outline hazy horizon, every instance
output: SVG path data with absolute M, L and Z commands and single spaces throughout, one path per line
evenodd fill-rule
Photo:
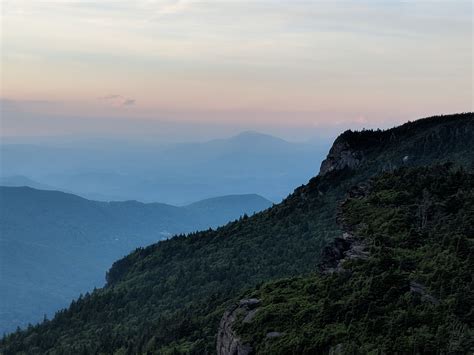
M 156 139 L 135 138 L 68 137 L 61 136 L 3 140 L 0 146 L 0 177 L 4 178 L 0 185 L 26 185 L 42 189 L 58 190 L 76 194 L 90 199 L 104 201 L 138 200 L 144 202 L 158 202 L 176 205 L 183 205 L 207 198 L 236 194 L 257 194 L 277 203 L 291 192 L 295 186 L 305 183 L 316 174 L 322 161 L 330 148 L 331 141 L 327 139 L 318 139 L 301 142 L 291 142 L 274 136 L 253 131 L 246 131 L 239 134 L 198 141 L 196 133 L 190 141 L 172 142 Z
M 203 2 L 183 0 L 140 1 L 2 0 L 2 75 L 0 93 L 1 137 L 60 135 L 65 136 L 127 137 L 135 139 L 153 137 L 169 141 L 204 140 L 254 130 L 297 141 L 337 135 L 340 131 L 351 128 L 387 128 L 410 120 L 433 115 L 472 111 L 472 3 L 468 1 L 364 1 L 360 2 L 334 1 L 287 2 L 279 1 L 237 2 Z

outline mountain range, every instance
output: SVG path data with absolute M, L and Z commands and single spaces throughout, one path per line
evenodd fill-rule
M 5 337 L 0 344 L 0 350 L 6 354 L 104 353 L 109 354 L 250 354 L 441 353 L 470 353 L 473 349 L 472 286 L 474 217 L 472 213 L 474 171 L 474 114 L 468 113 L 422 119 L 387 130 L 346 131 L 335 140 L 317 175 L 278 204 L 266 210 L 215 229 L 177 236 L 137 250 L 115 262 L 108 272 L 106 286 L 77 299 L 52 319 Z
M 55 188 L 37 182 L 25 176 L 19 175 L 15 175 L 11 176 L 6 176 L 0 177 L 0 186 L 15 187 L 22 187 L 24 186 L 33 188 L 41 190 L 55 190 Z
M 0 226 L 1 230 L 0 247 L 1 278 L 0 289 L 0 330 L 4 332 L 41 320 L 44 315 L 51 316 L 57 310 L 68 305 L 73 298 L 94 288 L 103 286 L 105 273 L 113 261 L 140 247 L 168 238 L 176 233 L 186 233 L 218 226 L 247 214 L 252 214 L 272 206 L 271 202 L 257 195 L 233 195 L 207 199 L 182 207 L 177 207 L 160 203 L 142 203 L 135 201 L 113 202 L 103 202 L 88 200 L 72 194 L 34 189 L 29 187 L 2 187 L 0 189 Z
M 151 142 L 147 143 L 120 141 L 86 141 L 77 140 L 69 143 L 52 140 L 35 144 L 13 143 L 4 144 L 0 146 L 2 157 L 2 174 L 6 180 L 12 181 L 18 175 L 26 177 L 40 184 L 50 186 L 57 190 L 74 193 L 87 198 L 104 201 L 117 200 L 137 200 L 147 202 L 159 201 L 176 205 L 183 205 L 210 197 L 237 194 L 256 193 L 273 201 L 279 201 L 290 193 L 294 187 L 302 184 L 314 174 L 315 167 L 321 162 L 327 149 L 328 142 L 294 143 L 258 132 L 245 132 L 229 138 L 212 140 L 205 142 L 164 144 Z

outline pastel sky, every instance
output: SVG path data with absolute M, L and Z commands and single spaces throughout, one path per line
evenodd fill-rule
M 114 119 L 126 122 L 157 121 L 230 125 L 248 128 L 285 127 L 289 129 L 341 125 L 385 126 L 429 115 L 473 110 L 473 15 L 472 2 L 460 0 L 432 1 L 421 0 L 337 1 L 273 1 L 99 0 L 2 0 L 1 59 L 2 136 L 94 132 L 94 122 L 109 122 L 102 129 L 114 132 Z M 34 118 L 55 117 L 55 123 L 35 123 Z

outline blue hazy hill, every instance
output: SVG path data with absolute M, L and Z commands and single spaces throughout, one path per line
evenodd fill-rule
M 255 194 L 225 196 L 197 202 L 187 206 L 180 207 L 159 203 L 143 203 L 135 201 L 113 202 L 103 202 L 90 200 L 71 194 L 55 191 L 39 190 L 27 187 L 0 187 L 0 227 L 1 231 L 0 246 L 0 331 L 10 331 L 29 322 L 36 322 L 42 319 L 44 314 L 50 315 L 60 308 L 67 306 L 74 297 L 103 285 L 106 270 L 110 267 L 113 261 L 140 246 L 145 246 L 175 234 L 216 227 L 241 216 L 266 209 L 273 203 Z

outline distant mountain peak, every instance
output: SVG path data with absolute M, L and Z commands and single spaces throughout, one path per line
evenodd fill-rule
M 229 138 L 229 140 L 234 141 L 238 141 L 261 142 L 276 142 L 286 144 L 290 143 L 281 138 L 272 135 L 251 130 L 247 130 Z
M 47 190 L 53 190 L 54 188 L 45 184 L 40 183 L 36 181 L 35 181 L 28 177 L 23 175 L 11 175 L 9 176 L 4 176 L 0 177 L 0 186 L 20 187 L 24 187 L 24 186 L 38 189 Z
M 263 133 L 258 131 L 252 130 L 247 130 L 243 131 L 234 136 L 234 137 L 247 136 L 271 136 L 271 135 Z

